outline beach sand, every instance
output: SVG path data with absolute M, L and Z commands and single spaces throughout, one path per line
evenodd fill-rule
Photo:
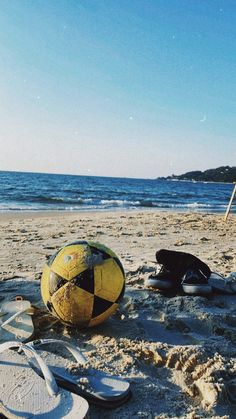
M 236 375 L 236 296 L 215 292 L 210 296 L 164 295 L 157 291 L 145 287 L 144 281 L 156 269 L 155 252 L 162 248 L 189 252 L 206 262 L 212 270 L 226 276 L 236 269 L 236 216 L 231 214 L 226 224 L 222 215 L 191 213 L 176 213 L 149 211 L 139 212 L 134 211 L 118 212 L 15 214 L 0 214 L 1 251 L 0 256 L 0 303 L 20 294 L 36 307 L 34 318 L 36 338 L 54 337 L 70 340 L 81 348 L 89 359 L 92 365 L 130 380 L 133 394 L 131 399 L 121 407 L 111 410 L 90 406 L 90 417 L 100 419 L 109 418 L 184 418 L 188 419 L 207 418 L 236 418 L 236 405 L 232 404 L 227 393 L 227 385 Z M 127 285 L 125 295 L 119 311 L 103 324 L 87 330 L 78 330 L 67 328 L 49 314 L 44 307 L 40 295 L 40 280 L 42 269 L 47 259 L 60 247 L 78 239 L 88 239 L 98 241 L 113 249 L 121 259 L 127 275 Z

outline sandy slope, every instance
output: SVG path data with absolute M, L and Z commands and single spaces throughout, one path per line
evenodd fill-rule
M 189 296 L 182 294 L 165 296 L 156 291 L 145 288 L 144 281 L 155 269 L 155 251 L 161 248 L 186 251 L 198 256 L 209 265 L 211 269 L 225 275 L 236 270 L 236 217 L 230 214 L 228 222 L 224 223 L 221 215 L 198 214 L 194 213 L 140 212 L 47 214 L 7 216 L 1 214 L 0 221 L 1 248 L 0 257 L 1 292 L 0 299 L 5 300 L 18 294 L 30 299 L 37 308 L 34 318 L 36 337 L 52 337 L 70 339 L 83 349 L 93 365 L 128 378 L 132 382 L 133 396 L 128 403 L 115 410 L 106 410 L 91 406 L 91 418 L 220 418 L 227 417 L 236 418 L 236 406 L 230 403 L 227 393 L 227 383 L 236 377 L 236 295 L 226 295 L 216 292 L 209 297 Z M 45 310 L 41 301 L 39 284 L 42 268 L 47 258 L 63 245 L 76 239 L 92 239 L 108 245 L 119 255 L 127 274 L 127 287 L 125 297 L 119 311 L 104 324 L 92 329 L 79 331 L 66 328 L 52 318 Z

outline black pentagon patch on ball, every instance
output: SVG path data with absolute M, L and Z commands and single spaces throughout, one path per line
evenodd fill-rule
M 49 293 L 51 296 L 57 291 L 64 285 L 68 282 L 63 278 L 52 271 L 51 270 L 49 277 Z
M 106 300 L 95 295 L 94 296 L 94 302 L 93 307 L 92 318 L 96 317 L 103 313 L 115 303 Z
M 94 255 L 102 255 L 103 260 L 110 259 L 111 257 L 110 255 L 103 250 L 99 248 L 97 248 L 95 247 L 90 244 L 91 253 Z
M 48 300 L 46 303 L 46 306 L 48 310 L 49 310 L 51 314 L 56 316 L 56 317 L 60 318 L 60 317 L 57 313 L 51 301 Z
M 53 312 L 53 306 L 51 302 L 49 301 L 47 301 L 46 306 L 50 312 Z
M 94 270 L 93 268 L 89 268 L 73 278 L 72 282 L 78 287 L 92 294 L 94 294 Z

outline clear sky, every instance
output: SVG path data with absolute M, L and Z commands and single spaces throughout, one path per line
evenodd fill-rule
M 110 176 L 152 178 L 199 169 L 203 170 L 224 165 L 236 166 L 236 0 L 0 0 L 0 170 L 11 170 Z

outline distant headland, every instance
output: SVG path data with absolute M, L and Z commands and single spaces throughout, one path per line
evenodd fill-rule
M 161 180 L 177 180 L 210 182 L 220 182 L 231 183 L 236 182 L 236 167 L 224 166 L 222 166 L 214 169 L 210 169 L 203 171 L 195 171 L 187 172 L 183 174 L 179 175 L 176 175 L 172 174 L 171 176 L 165 177 L 160 177 L 156 179 Z

